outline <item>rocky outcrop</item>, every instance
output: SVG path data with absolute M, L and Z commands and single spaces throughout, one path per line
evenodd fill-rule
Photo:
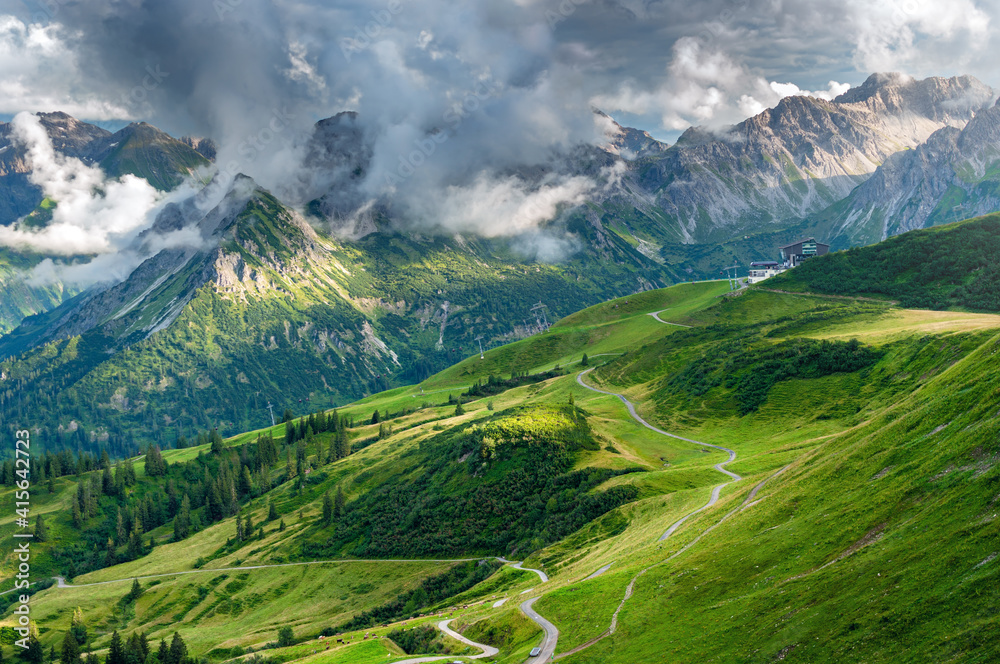
M 740 233 L 765 230 L 768 225 L 813 214 L 846 197 L 857 186 L 868 179 L 892 154 L 921 145 L 935 132 L 945 127 L 963 128 L 979 111 L 992 103 L 994 91 L 972 77 L 936 78 L 917 81 L 898 75 L 877 75 L 832 101 L 803 97 L 786 97 L 777 106 L 719 133 L 691 128 L 664 155 L 637 161 L 632 170 L 632 179 L 655 197 L 656 206 L 676 225 L 674 238 L 688 243 L 723 240 Z
M 838 238 L 840 244 L 859 244 L 877 241 L 906 231 L 968 218 L 1000 210 L 1000 107 L 994 106 L 979 113 L 962 129 L 948 126 L 935 132 L 923 145 L 894 154 L 865 182 L 852 192 L 847 199 L 819 215 L 829 237 Z

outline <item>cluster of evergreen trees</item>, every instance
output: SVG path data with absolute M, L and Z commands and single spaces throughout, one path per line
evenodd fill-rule
M 513 372 L 508 380 L 491 374 L 487 380 L 478 380 L 461 396 L 468 397 L 482 397 L 496 395 L 519 386 L 541 382 L 562 375 L 561 370 L 555 369 L 550 371 L 533 374 L 526 372 Z
M 226 448 L 218 431 L 204 432 L 197 441 L 210 445 L 210 451 L 184 463 L 169 464 L 156 444 L 147 450 L 145 461 L 145 478 L 139 479 L 132 460 L 120 461 L 113 465 L 105 452 L 98 458 L 85 453 L 77 460 L 69 451 L 42 457 L 38 466 L 61 472 L 63 468 L 98 471 L 79 475 L 71 507 L 73 523 L 81 532 L 81 538 L 52 550 L 64 573 L 72 576 L 141 557 L 154 548 L 155 540 L 144 536 L 155 528 L 172 523 L 174 540 L 181 540 L 218 521 L 239 514 L 241 507 L 253 498 L 268 492 L 278 483 L 297 478 L 300 484 L 309 469 L 346 456 L 351 450 L 347 429 L 348 422 L 335 412 L 328 415 L 319 413 L 286 422 L 290 438 L 282 444 L 269 433 L 239 447 Z M 237 537 L 241 541 L 255 534 L 255 528 L 241 517 Z M 282 457 L 287 461 L 284 475 L 276 475 L 272 471 Z
M 60 664 L 193 664 L 195 660 L 190 656 L 183 638 L 175 631 L 169 644 L 162 638 L 157 649 L 153 648 L 146 632 L 134 632 L 124 640 L 117 630 L 112 633 L 107 654 L 103 660 L 97 655 L 90 652 L 90 635 L 82 612 L 79 606 L 74 612 L 69 630 L 65 634 L 58 654 L 53 647 L 48 660 L 55 664 L 57 654 Z M 42 664 L 46 658 L 35 623 L 31 623 L 27 649 L 22 652 L 22 659 L 33 664 Z M 133 589 L 122 601 L 133 600 L 138 584 L 134 584 Z
M 285 426 L 285 444 L 289 445 L 298 441 L 306 442 L 306 450 L 313 441 L 316 434 L 330 432 L 334 434 L 331 439 L 325 457 L 320 450 L 318 454 L 321 463 L 333 461 L 347 456 L 350 452 L 350 445 L 347 430 L 353 426 L 353 422 L 339 415 L 336 409 L 328 414 L 317 412 L 301 418 L 295 422 L 290 411 L 286 411 L 283 419 Z

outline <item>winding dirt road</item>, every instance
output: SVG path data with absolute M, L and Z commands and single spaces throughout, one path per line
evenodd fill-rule
M 714 465 L 715 469 L 732 479 L 714 487 L 708 502 L 700 508 L 686 515 L 670 526 L 666 532 L 658 540 L 663 541 L 670 537 L 681 525 L 691 517 L 714 505 L 718 501 L 722 489 L 730 483 L 741 480 L 741 476 L 728 470 L 724 466 L 736 460 L 736 452 L 728 448 L 691 439 L 667 432 L 645 421 L 637 412 L 634 404 L 623 395 L 594 387 L 584 382 L 583 377 L 594 369 L 588 369 L 577 375 L 577 383 L 586 389 L 599 393 L 616 397 L 623 402 L 632 418 L 645 427 L 659 434 L 693 444 L 726 452 L 730 456 L 727 460 Z
M 666 540 L 689 518 L 709 508 L 718 501 L 722 488 L 729 484 L 741 480 L 741 476 L 724 468 L 726 464 L 733 462 L 736 458 L 736 452 L 728 448 L 682 437 L 665 431 L 645 421 L 637 412 L 634 404 L 621 394 L 599 389 L 584 382 L 583 377 L 594 368 L 590 368 L 576 375 L 578 384 L 588 390 L 618 398 L 626 407 L 631 417 L 645 427 L 659 434 L 686 442 L 728 453 L 729 459 L 713 466 L 720 472 L 728 476 L 730 480 L 714 487 L 709 502 L 676 521 L 658 540 Z M 613 615 L 610 628 L 594 639 L 553 659 L 559 659 L 587 648 L 615 632 L 617 628 L 618 616 L 625 604 L 631 598 L 637 580 L 650 569 L 676 557 L 691 547 L 708 532 L 716 527 L 742 506 L 742 504 L 700 535 L 693 541 L 668 558 L 642 570 L 628 584 L 624 597 Z M 558 635 L 558 629 L 531 608 L 537 597 L 521 605 L 521 610 L 537 624 L 545 630 L 546 636 L 543 643 L 545 648 L 539 657 L 528 660 L 527 664 L 542 663 L 554 656 Z M 759 489 L 768 480 L 764 480 L 750 494 L 743 505 L 753 499 Z M 593 577 L 607 569 L 602 567 Z M 662 322 L 655 313 L 650 315 Z
M 449 624 L 453 620 L 447 620 L 437 623 L 436 627 L 441 631 L 451 637 L 467 645 L 481 649 L 483 652 L 477 655 L 471 656 L 462 656 L 470 659 L 479 659 L 493 657 L 499 654 L 499 650 L 489 645 L 477 643 L 468 639 L 457 632 L 449 628 Z M 433 656 L 412 658 L 395 662 L 392 664 L 420 664 L 448 660 L 454 661 L 455 656 L 449 655 L 447 656 Z
M 669 310 L 667 309 L 647 314 L 652 317 L 659 322 L 668 325 L 676 326 L 684 328 L 692 328 L 692 326 L 680 324 L 662 320 L 658 315 L 663 312 Z

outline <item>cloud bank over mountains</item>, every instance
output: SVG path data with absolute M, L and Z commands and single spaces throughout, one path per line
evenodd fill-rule
M 789 95 L 808 94 L 831 99 L 875 70 L 900 70 L 917 76 L 971 73 L 991 84 L 999 5 L 976 0 L 936 3 L 925 0 L 794 2 L 783 0 L 709 0 L 701 2 L 618 0 L 420 0 L 44 0 L 0 0 L 0 114 L 57 109 L 95 120 L 147 120 L 172 133 L 210 136 L 220 143 L 218 165 L 229 177 L 242 171 L 294 203 L 303 203 L 323 185 L 302 173 L 314 122 L 342 111 L 358 111 L 358 130 L 371 150 L 354 209 L 391 195 L 413 224 L 492 235 L 521 233 L 601 184 L 598 178 L 559 173 L 552 161 L 578 146 L 601 144 L 607 126 L 591 112 L 597 108 L 669 137 L 693 124 L 716 128 L 745 119 Z M 136 212 L 151 204 L 132 184 L 120 183 L 123 202 L 131 194 Z M 113 219 L 92 240 L 97 246 L 120 231 L 121 224 Z M 539 184 L 529 186 L 517 173 L 527 168 L 549 173 Z

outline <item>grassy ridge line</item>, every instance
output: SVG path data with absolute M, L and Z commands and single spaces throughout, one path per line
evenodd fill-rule
M 232 526 L 231 522 L 227 521 L 211 528 L 187 545 L 169 544 L 158 546 L 152 555 L 157 560 L 153 561 L 142 560 L 135 563 L 129 563 L 124 566 L 128 571 L 124 574 L 118 572 L 119 576 L 131 578 L 142 568 L 147 568 L 152 563 L 161 569 L 168 567 L 163 572 L 176 571 L 177 565 L 188 565 L 197 557 L 220 546 L 228 531 Z M 564 403 L 569 391 L 568 387 L 573 383 L 569 377 L 565 380 L 556 380 L 543 384 L 522 387 L 496 397 L 495 400 L 500 408 L 520 403 L 531 394 L 542 400 Z M 620 450 L 628 454 L 638 454 L 644 459 L 643 463 L 652 465 L 653 454 L 663 455 L 666 450 L 661 447 L 642 447 L 649 444 L 646 440 L 648 436 L 637 431 L 628 433 L 626 438 L 618 438 L 630 430 L 613 420 L 601 421 L 601 431 L 605 431 L 607 426 L 613 426 L 613 441 Z M 401 431 L 393 437 L 357 454 L 358 455 L 339 462 L 338 467 L 352 467 L 354 472 L 366 467 L 369 462 L 385 457 L 384 450 L 392 450 L 402 443 L 409 445 L 406 432 Z M 169 580 L 157 587 L 170 592 L 165 596 L 158 590 L 149 596 L 158 601 L 161 605 L 165 602 L 182 601 L 169 599 L 181 593 L 189 593 L 200 585 L 190 580 L 196 577 L 187 576 L 187 581 L 180 579 Z M 204 629 L 195 630 L 196 638 L 192 645 L 208 644 L 223 647 L 227 642 L 233 643 L 231 635 L 217 632 L 212 626 L 219 618 L 213 618 Z M 443 423 L 449 426 L 465 426 L 461 423 L 486 414 L 485 404 L 481 402 L 469 405 L 470 412 L 465 416 L 455 418 L 451 412 Z M 589 453 L 593 459 L 589 462 L 615 467 L 619 466 L 621 459 L 617 456 L 603 451 L 599 453 Z M 165 457 L 171 462 L 192 458 L 204 450 L 196 448 L 190 448 L 182 450 L 165 452 Z M 81 592 L 91 593 L 100 590 L 102 596 L 105 592 L 97 586 L 77 589 L 65 589 L 57 592 L 68 594 L 60 604 L 67 601 L 77 603 Z M 184 625 L 199 611 L 205 609 L 192 609 L 192 614 L 173 624 L 180 627 L 187 637 L 194 625 L 190 624 Z M 266 508 L 260 501 L 255 501 L 250 510 L 257 522 L 261 521 Z M 295 568 L 261 570 L 261 574 L 268 572 L 267 579 L 275 578 L 276 574 L 287 575 Z M 89 576 L 95 581 L 106 580 L 118 571 L 114 568 Z M 52 606 L 53 590 L 41 594 L 36 600 L 43 606 Z M 685 451 L 679 457 L 671 451 L 667 458 L 678 463 L 689 455 L 692 461 L 697 457 Z M 656 324 L 647 317 L 643 322 L 648 325 L 652 324 L 659 334 L 670 333 L 668 327 Z M 224 564 L 238 557 L 247 558 L 245 553 L 235 552 L 223 557 L 218 561 Z M 319 507 L 314 503 L 306 507 L 307 519 L 314 519 Z M 383 396 L 392 399 L 402 399 L 407 392 L 404 388 Z M 367 401 L 374 407 L 378 407 L 384 411 L 387 403 L 376 398 Z M 295 519 L 291 518 L 287 535 L 291 536 L 298 532 Z M 421 432 L 430 428 L 432 421 L 421 424 L 415 424 L 415 432 Z M 265 547 L 272 546 L 278 536 L 269 534 L 264 542 Z M 353 407 L 361 414 L 369 415 L 368 404 Z M 625 440 L 632 441 L 628 445 L 638 445 L 635 452 L 630 452 L 624 443 Z M 264 588 L 273 583 L 262 578 L 260 582 Z M 669 474 L 677 475 L 683 470 L 670 468 Z M 148 615 L 143 607 L 141 602 L 139 608 L 140 615 Z M 242 437 L 251 441 L 256 435 L 251 433 Z M 246 591 L 234 594 L 234 599 L 240 599 Z M 425 418 L 425 415 L 414 414 L 411 419 Z M 162 541 L 163 533 L 151 533 Z M 651 309 L 659 306 L 661 302 L 652 302 Z M 141 474 L 143 470 L 141 462 L 137 467 L 137 471 Z M 229 444 L 247 441 L 234 439 Z M 230 574 L 234 573 L 219 570 L 218 574 Z M 249 557 L 259 559 L 264 553 Z M 622 338 L 621 343 L 628 343 L 630 339 Z M 87 612 L 94 611 L 93 606 L 89 609 L 85 606 Z M 279 426 L 279 440 L 283 430 Z M 45 609 L 47 613 L 56 614 L 49 609 Z M 324 578 L 331 573 L 323 572 Z M 443 409 L 434 409 L 440 412 L 444 414 Z M 226 567 L 239 567 L 231 564 Z M 328 609 L 324 614 L 330 614 Z M 284 490 L 279 488 L 278 493 Z M 111 585 L 104 588 L 115 587 Z
M 910 231 L 874 245 L 828 254 L 808 261 L 768 281 L 771 288 L 800 292 L 808 291 L 833 295 L 869 295 L 897 300 L 904 306 L 937 309 L 959 308 L 976 311 L 1000 312 L 1000 295 L 995 286 L 1000 276 L 1000 265 L 995 261 L 1000 252 L 1000 214 L 994 214 L 932 228 Z
M 613 647 L 598 646 L 593 653 L 580 653 L 573 662 L 646 661 L 665 653 L 679 661 L 705 661 L 714 658 L 766 663 L 796 643 L 808 661 L 913 661 L 906 653 L 925 652 L 927 661 L 992 661 L 989 645 L 969 634 L 989 627 L 981 621 L 997 606 L 997 586 L 982 585 L 996 579 L 997 569 L 988 555 L 995 547 L 996 523 L 990 501 L 996 493 L 996 443 L 989 433 L 997 431 L 995 400 L 987 399 L 998 365 L 988 359 L 1000 341 L 994 336 L 983 338 L 956 363 L 932 340 L 940 369 L 933 380 L 850 431 L 823 441 L 823 447 L 780 478 L 779 486 L 754 508 L 734 515 L 677 567 L 655 571 L 656 579 L 635 589 L 640 601 L 626 605 Z M 810 572 L 778 592 L 774 584 Z M 964 570 L 980 570 L 966 578 Z
M 678 557 L 693 547 L 704 537 L 736 513 L 745 509 L 752 504 L 758 493 L 766 484 L 780 475 L 790 468 L 792 464 L 789 464 L 755 485 L 741 504 L 728 512 L 717 522 L 707 528 L 680 549 L 661 561 L 644 568 L 630 580 L 622 599 L 612 616 L 610 624 L 607 630 L 583 644 L 565 652 L 554 656 L 552 660 L 558 660 L 576 654 L 596 644 L 600 641 L 614 634 L 617 630 L 619 615 L 626 603 L 633 595 L 635 586 L 639 579 L 649 571 Z M 666 539 L 672 534 L 672 530 L 665 534 L 661 541 Z M 688 518 L 686 516 L 678 525 Z M 697 511 L 703 511 L 704 507 Z
M 80 584 L 66 584 L 64 577 L 55 577 L 58 581 L 56 588 L 77 588 L 115 583 L 127 581 L 148 579 L 209 572 L 225 572 L 301 566 L 307 565 L 356 563 L 434 563 L 471 562 L 480 558 L 463 558 L 461 559 L 350 559 L 307 561 L 300 562 L 233 567 L 213 568 L 206 568 L 140 576 L 132 576 L 118 579 Z

